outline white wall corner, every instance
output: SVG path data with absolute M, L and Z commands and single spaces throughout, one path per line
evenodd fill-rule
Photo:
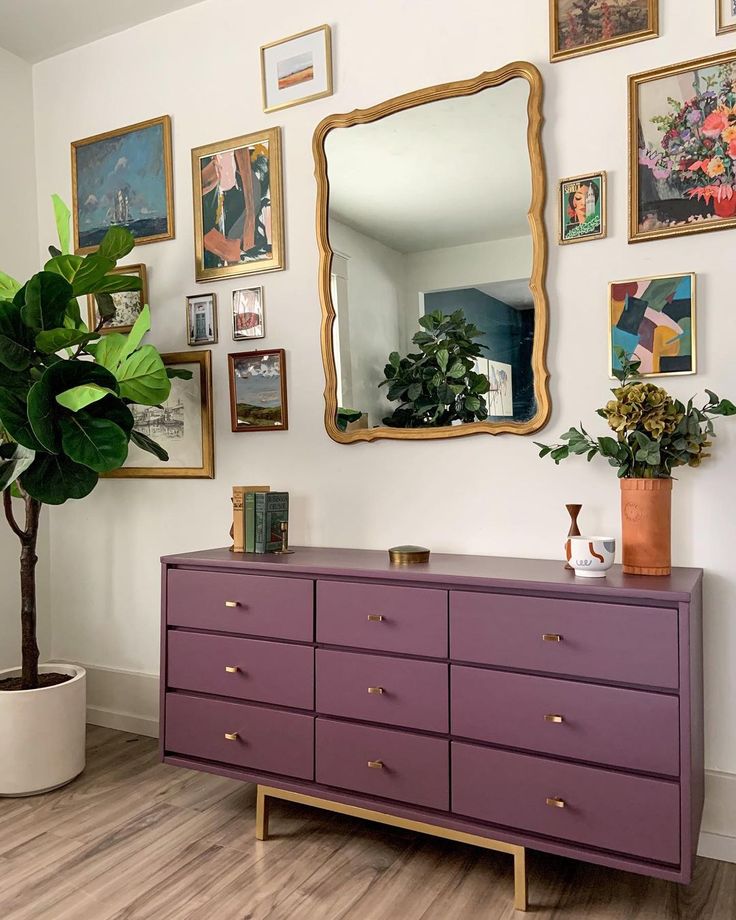
M 711 771 L 706 771 L 705 792 L 705 804 L 698 850 L 700 856 L 736 863 L 736 774 Z
M 159 712 L 159 675 L 82 664 L 87 669 L 87 721 L 91 724 L 151 737 L 158 738 Z

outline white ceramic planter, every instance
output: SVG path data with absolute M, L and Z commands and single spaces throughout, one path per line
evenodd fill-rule
M 80 666 L 65 664 L 47 663 L 38 667 L 41 673 L 55 672 L 72 675 L 72 679 L 56 686 L 24 691 L 0 692 L 0 796 L 19 796 L 40 793 L 66 784 L 83 771 L 85 766 L 86 682 L 86 671 Z M 20 668 L 0 671 L 0 679 L 19 676 Z

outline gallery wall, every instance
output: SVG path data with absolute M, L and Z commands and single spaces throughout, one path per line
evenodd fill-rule
M 412 541 L 446 552 L 558 558 L 567 525 L 564 502 L 583 502 L 581 525 L 587 530 L 620 534 L 617 481 L 608 466 L 571 462 L 560 469 L 538 459 L 531 438 L 480 436 L 440 441 L 336 445 L 324 434 L 312 141 L 314 127 L 326 114 L 349 111 L 424 86 L 473 76 L 519 58 L 537 63 L 545 77 L 545 150 L 549 180 L 606 168 L 610 182 L 609 238 L 562 248 L 556 246 L 554 195 L 548 200 L 550 330 L 549 357 L 553 413 L 544 437 L 550 438 L 582 419 L 595 426 L 594 408 L 606 400 L 607 282 L 660 273 L 693 271 L 699 274 L 700 316 L 699 375 L 666 382 L 681 397 L 706 387 L 736 397 L 736 364 L 733 359 L 733 231 L 629 245 L 627 241 L 627 74 L 733 48 L 733 40 L 715 35 L 713 3 L 674 0 L 662 4 L 662 38 L 553 65 L 548 63 L 548 0 L 502 3 L 455 0 L 451 12 L 444 0 L 355 2 L 282 0 L 265 16 L 251 16 L 239 0 L 209 1 L 41 63 L 34 70 L 40 256 L 53 234 L 49 194 L 70 195 L 69 142 L 168 112 L 173 118 L 176 240 L 140 247 L 128 259 L 148 264 L 154 341 L 162 351 L 184 351 L 184 297 L 200 290 L 218 293 L 222 334 L 214 353 L 216 479 L 212 481 L 106 480 L 84 504 L 52 511 L 53 654 L 116 671 L 155 675 L 159 661 L 159 555 L 227 544 L 232 484 L 263 482 L 292 493 L 292 537 L 296 544 L 382 548 Z M 194 281 L 190 148 L 276 125 L 283 126 L 288 270 L 243 280 L 196 285 Z M 733 565 L 736 425 L 722 423 L 714 457 L 700 471 L 684 471 L 674 490 L 674 563 L 707 569 L 705 629 L 707 767 L 736 774 L 736 571 Z M 287 350 L 290 431 L 231 434 L 225 356 L 236 349 L 227 334 L 229 292 L 257 281 L 266 287 L 267 346 Z M 323 22 L 334 27 L 336 90 L 333 97 L 265 116 L 260 103 L 259 45 Z

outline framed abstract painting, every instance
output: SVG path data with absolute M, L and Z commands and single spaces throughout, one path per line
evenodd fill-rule
M 109 274 L 120 274 L 136 276 L 141 279 L 142 287 L 141 291 L 117 292 L 110 295 L 115 306 L 115 315 L 100 330 L 101 335 L 113 332 L 129 333 L 145 304 L 149 304 L 146 267 L 143 263 L 134 265 L 123 265 L 110 270 Z M 90 329 L 95 329 L 101 321 L 95 295 L 87 295 L 88 307 L 88 325 Z
M 266 113 L 332 95 L 333 89 L 331 30 L 328 24 L 261 46 L 261 67 L 263 108 Z
M 640 361 L 639 373 L 646 377 L 696 373 L 696 275 L 691 273 L 629 280 L 612 283 L 609 287 L 610 338 L 609 343 L 609 373 L 622 369 L 617 349 Z
M 272 349 L 232 354 L 228 354 L 231 410 L 232 432 L 279 430 L 283 431 L 288 429 L 285 353 L 283 349 Z
M 604 238 L 606 234 L 606 212 L 607 202 L 606 198 L 607 176 L 606 172 L 597 172 L 561 180 L 559 188 L 558 239 L 560 245 Z
M 280 129 L 278 127 L 193 149 L 192 163 L 195 231 L 195 277 L 197 282 L 247 274 L 280 270 L 284 268 L 283 208 Z
M 550 58 L 552 62 L 609 49 L 622 45 L 654 38 L 659 35 L 659 0 L 550 0 Z
M 72 205 L 75 252 L 82 254 L 95 251 L 110 226 L 123 226 L 130 230 L 138 245 L 174 238 L 171 119 L 167 115 L 73 142 L 71 146 L 72 186 Z
M 736 31 L 736 0 L 716 0 L 716 28 L 717 34 L 722 34 Z
M 630 186 L 629 241 L 635 242 L 685 234 L 736 227 L 736 50 L 722 54 L 629 77 L 630 159 Z

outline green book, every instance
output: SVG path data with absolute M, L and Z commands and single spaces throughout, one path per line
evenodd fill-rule
M 245 552 L 251 553 L 255 552 L 255 497 L 257 493 L 248 491 L 245 495 L 244 509 L 245 527 Z
M 282 547 L 282 536 L 281 523 L 288 522 L 289 492 L 269 492 L 260 496 L 256 494 L 255 507 L 255 553 L 266 553 L 276 551 Z
M 253 520 L 254 542 L 253 551 L 257 553 L 264 553 L 265 549 L 264 538 L 266 497 L 272 493 L 253 493 L 254 515 Z

